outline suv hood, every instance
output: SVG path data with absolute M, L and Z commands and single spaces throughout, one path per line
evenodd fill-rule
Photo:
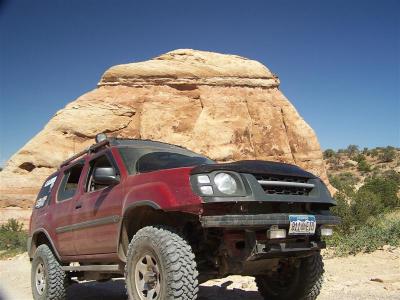
M 289 176 L 307 178 L 316 178 L 316 176 L 311 173 L 304 170 L 297 166 L 290 164 L 275 162 L 271 161 L 251 160 L 244 160 L 230 163 L 210 164 L 205 164 L 195 167 L 191 170 L 191 174 L 209 173 L 213 171 L 220 170 L 232 171 L 240 173 L 257 174 L 274 175 Z

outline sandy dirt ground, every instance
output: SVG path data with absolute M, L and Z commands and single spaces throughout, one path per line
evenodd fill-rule
M 379 250 L 370 254 L 361 254 L 344 258 L 325 258 L 325 280 L 321 294 L 318 298 L 323 300 L 332 299 L 350 300 L 367 299 L 400 299 L 400 250 L 387 247 L 383 250 Z M 0 261 L 0 287 L 1 293 L 0 300 L 31 300 L 30 277 L 30 265 L 26 253 L 11 259 Z M 226 278 L 209 281 L 201 285 L 199 300 L 237 300 L 241 299 L 252 300 L 262 300 L 252 277 L 230 276 Z M 123 279 L 103 283 L 91 282 L 69 286 L 68 299 L 93 300 L 117 300 L 126 299 Z

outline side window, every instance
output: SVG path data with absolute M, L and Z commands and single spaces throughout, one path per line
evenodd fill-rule
M 50 199 L 51 192 L 55 182 L 57 178 L 57 176 L 52 176 L 54 177 L 49 178 L 43 185 L 37 197 L 35 205 L 35 208 L 40 208 L 46 205 L 46 203 L 49 203 Z
M 90 168 L 88 178 L 86 184 L 86 192 L 90 192 L 105 188 L 107 185 L 98 184 L 94 182 L 93 177 L 94 171 L 96 168 L 100 168 L 107 167 L 115 169 L 113 165 L 107 156 L 108 155 L 102 155 L 97 158 L 91 161 L 90 164 Z
M 136 171 L 136 167 L 135 167 L 137 159 L 142 155 L 143 155 L 143 149 L 127 148 L 119 148 L 119 152 L 121 156 L 125 166 L 129 174 L 134 174 Z
M 58 201 L 63 201 L 70 198 L 74 196 L 78 188 L 78 185 L 79 181 L 83 168 L 84 164 L 77 164 L 64 172 L 64 176 L 59 188 L 58 193 L 58 198 L 57 196 Z

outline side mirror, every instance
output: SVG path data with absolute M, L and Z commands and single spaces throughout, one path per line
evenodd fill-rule
M 94 170 L 93 179 L 95 184 L 106 185 L 114 185 L 119 183 L 120 181 L 118 177 L 115 172 L 114 168 L 110 167 L 99 167 Z

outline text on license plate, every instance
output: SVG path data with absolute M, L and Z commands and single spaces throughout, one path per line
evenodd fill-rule
M 302 234 L 315 234 L 316 224 L 315 216 L 309 215 L 289 215 L 289 221 L 290 225 L 289 230 L 289 235 Z

